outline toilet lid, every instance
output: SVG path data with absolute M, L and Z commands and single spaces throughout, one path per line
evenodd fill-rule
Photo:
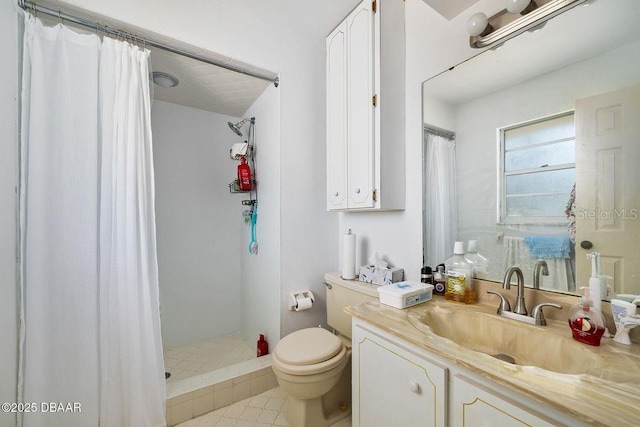
M 286 364 L 298 366 L 310 365 L 323 362 L 337 355 L 343 347 L 342 341 L 330 332 L 322 328 L 318 327 L 299 330 L 288 335 L 278 342 L 274 352 L 276 357 Z

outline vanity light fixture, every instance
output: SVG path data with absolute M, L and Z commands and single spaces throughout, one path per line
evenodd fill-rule
M 501 43 L 526 31 L 539 26 L 555 16 L 579 4 L 590 0 L 506 0 L 506 9 L 490 17 L 480 12 L 471 16 L 467 22 L 467 30 L 470 35 L 470 47 L 475 48 L 481 48 L 490 47 Z

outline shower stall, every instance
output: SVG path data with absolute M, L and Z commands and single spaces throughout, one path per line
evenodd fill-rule
M 260 296 L 260 284 L 251 270 L 253 265 L 273 256 L 269 248 L 271 242 L 265 242 L 259 256 L 249 250 L 256 247 L 256 235 L 270 218 L 268 214 L 256 221 L 256 187 L 250 193 L 230 193 L 229 182 L 236 178 L 239 161 L 230 158 L 230 148 L 235 144 L 241 144 L 250 137 L 247 125 L 243 137 L 229 130 L 230 124 L 239 122 L 240 118 L 156 100 L 152 109 L 152 129 L 154 137 L 158 255 L 163 346 L 169 398 L 267 366 L 268 359 L 256 360 L 256 341 L 259 333 L 266 333 L 268 338 L 278 340 L 278 300 L 270 293 L 271 303 Z M 255 179 L 266 186 L 265 195 L 269 195 L 269 176 L 258 175 L 264 170 L 269 173 L 270 166 L 266 160 L 261 163 L 259 172 L 255 172 L 255 162 L 251 162 Z M 263 109 L 277 101 L 277 91 L 273 88 L 260 97 L 253 108 Z M 269 140 L 273 137 L 267 129 L 260 150 L 268 160 Z M 268 209 L 272 201 L 260 195 Z M 263 310 L 266 316 L 252 317 Z M 257 147 L 262 141 L 252 141 Z
M 195 402 L 190 415 L 181 410 L 180 417 L 171 417 L 171 407 L 184 402 L 184 395 L 200 390 L 200 397 L 216 384 L 233 382 L 232 397 L 227 393 L 221 401 L 212 399 L 210 407 L 199 406 L 199 410 L 212 410 L 220 404 L 227 404 L 275 385 L 275 377 L 269 376 L 270 357 L 256 358 L 256 338 L 262 333 L 275 344 L 280 335 L 279 224 L 280 100 L 277 77 L 265 79 L 251 74 L 217 67 L 205 58 L 219 56 L 201 49 L 197 55 L 171 48 L 166 51 L 157 43 L 128 34 L 124 36 L 112 29 L 67 14 L 23 2 L 46 21 L 48 15 L 67 24 L 94 28 L 94 38 L 117 36 L 141 49 L 150 47 L 152 68 L 166 74 L 177 74 L 175 80 L 165 78 L 166 85 L 155 86 L 151 114 L 152 154 L 153 158 L 150 173 L 155 179 L 155 229 L 156 233 L 162 346 L 167 377 L 166 388 L 168 424 L 174 425 L 183 417 L 197 416 Z M 251 194 L 231 194 L 228 183 L 236 178 L 238 161 L 230 157 L 229 148 L 248 139 L 253 145 L 260 144 L 261 168 Z M 256 141 L 254 116 L 262 124 L 260 140 Z M 257 218 L 257 189 L 259 184 L 261 194 L 261 218 Z M 252 167 L 255 171 L 256 150 L 252 152 Z M 257 235 L 262 239 L 259 255 L 257 249 Z M 243 124 L 249 124 L 253 133 L 242 135 L 248 128 Z M 250 378 L 250 384 L 239 384 Z M 250 123 L 241 119 L 249 116 Z M 236 379 L 240 386 L 236 393 Z

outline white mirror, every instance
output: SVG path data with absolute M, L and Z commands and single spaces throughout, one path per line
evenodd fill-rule
M 536 31 L 523 33 L 497 49 L 487 51 L 424 82 L 423 87 L 424 155 L 425 175 L 424 252 L 426 264 L 434 267 L 450 256 L 454 240 L 477 240 L 478 251 L 490 261 L 481 276 L 487 280 L 501 281 L 508 266 L 517 265 L 524 271 L 526 284 L 531 286 L 535 262 L 542 257 L 549 266 L 549 276 L 542 276 L 541 289 L 578 294 L 579 287 L 587 285 L 591 270 L 586 254 L 596 251 L 601 254 L 602 271 L 613 293 L 640 294 L 640 78 L 640 26 L 636 25 L 640 10 L 640 2 L 633 0 L 600 1 L 576 7 L 552 19 Z M 565 213 L 575 183 L 575 206 Z M 456 138 L 446 142 L 448 131 Z

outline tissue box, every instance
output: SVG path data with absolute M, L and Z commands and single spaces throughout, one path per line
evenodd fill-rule
M 402 280 L 404 275 L 404 270 L 400 268 L 379 268 L 372 266 L 361 266 L 359 274 L 359 281 L 380 285 L 388 285 Z
M 401 309 L 406 308 L 432 299 L 433 285 L 417 282 L 403 281 L 394 284 L 382 286 L 378 288 L 379 297 L 380 303 Z

